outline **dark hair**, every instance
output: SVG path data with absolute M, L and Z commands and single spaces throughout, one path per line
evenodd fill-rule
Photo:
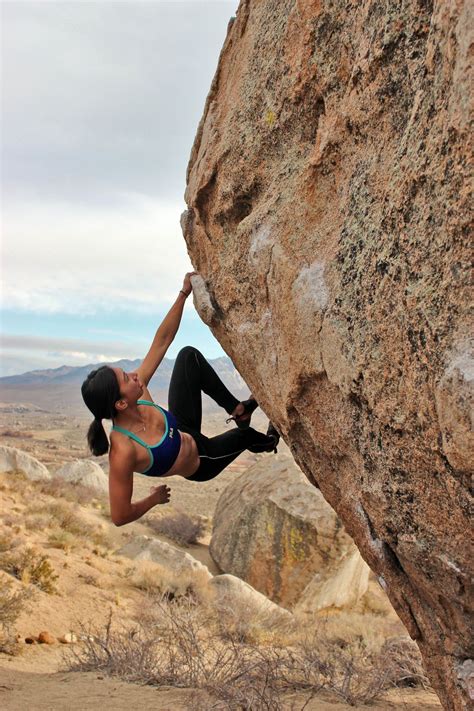
M 113 419 L 116 413 L 115 404 L 121 397 L 119 386 L 115 372 L 108 366 L 103 366 L 88 374 L 81 387 L 82 396 L 86 405 L 93 414 L 95 419 L 90 426 L 87 435 L 87 440 L 91 451 L 96 457 L 108 452 L 109 444 L 107 436 L 101 421 L 103 419 Z

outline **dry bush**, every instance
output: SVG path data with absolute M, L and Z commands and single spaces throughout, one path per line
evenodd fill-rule
M 57 592 L 55 582 L 58 578 L 53 569 L 47 557 L 29 547 L 24 547 L 11 551 L 0 553 L 0 568 L 25 584 L 32 584 L 47 593 L 52 594 Z
M 285 644 L 294 630 L 294 622 L 276 614 L 270 603 L 257 607 L 254 602 L 242 598 L 238 598 L 233 594 L 226 595 L 221 593 L 219 596 L 206 594 L 205 600 L 213 621 L 216 634 L 222 639 L 238 643 L 257 644 Z
M 23 431 L 8 429 L 4 429 L 4 430 L 0 432 L 0 436 L 12 438 L 32 438 L 33 434 L 31 432 Z
M 135 561 L 133 566 L 128 567 L 124 574 L 130 585 L 151 595 L 163 596 L 170 600 L 183 597 L 188 597 L 198 600 L 203 599 L 208 580 L 205 571 L 190 571 L 177 573 L 170 569 L 157 563 L 149 561 Z
M 85 629 L 83 636 L 85 643 L 82 648 L 66 649 L 66 669 L 76 671 L 100 671 L 126 680 L 155 685 L 171 685 L 176 687 L 205 689 L 216 699 L 224 700 L 229 708 L 262 709 L 266 708 L 279 709 L 276 692 L 278 665 L 277 660 L 261 654 L 257 648 L 243 645 L 224 644 L 207 634 L 207 621 L 200 608 L 189 600 L 171 603 L 162 599 L 154 600 L 152 613 L 143 616 L 139 622 L 133 626 L 113 625 L 111 615 L 104 631 L 91 634 L 91 629 Z
M 283 708 L 281 698 L 285 692 L 298 691 L 311 698 L 322 689 L 331 691 L 350 705 L 367 703 L 379 697 L 383 691 L 406 678 L 407 664 L 400 639 L 376 651 L 361 640 L 348 642 L 327 637 L 322 628 L 305 637 L 301 629 L 284 644 L 269 640 L 264 644 L 237 641 L 231 634 L 223 638 L 219 630 L 219 611 L 198 604 L 193 600 L 181 598 L 171 602 L 163 598 L 150 597 L 148 606 L 142 605 L 137 623 L 119 626 L 110 619 L 105 629 L 93 632 L 86 630 L 84 647 L 69 651 L 68 668 L 74 670 L 99 671 L 131 681 L 149 684 L 193 688 L 207 692 L 208 697 L 203 707 L 197 699 L 193 709 L 216 708 L 260 710 Z
M 102 494 L 95 489 L 78 483 L 69 482 L 61 477 L 54 477 L 49 480 L 35 482 L 35 488 L 42 493 L 50 496 L 56 499 L 62 498 L 70 502 L 84 505 L 98 502 L 105 505 L 108 500 L 105 494 Z
M 43 531 L 51 526 L 52 522 L 52 519 L 50 515 L 45 513 L 39 513 L 37 514 L 30 514 L 26 515 L 23 519 L 23 524 L 27 530 L 32 531 Z
M 431 688 L 430 684 L 423 667 L 421 655 L 417 646 L 412 640 L 407 637 L 396 637 L 387 640 L 383 645 L 380 651 L 380 661 L 387 665 L 390 671 L 390 678 L 394 686 L 401 687 L 416 687 L 420 686 L 427 690 Z
M 11 655 L 19 654 L 20 647 L 14 635 L 14 624 L 21 613 L 28 608 L 34 592 L 31 588 L 23 587 L 15 591 L 12 582 L 7 579 L 6 576 L 1 576 L 0 581 L 0 652 Z
M 193 519 L 185 513 L 181 512 L 176 514 L 157 518 L 150 517 L 147 521 L 147 524 L 155 533 L 164 535 L 180 545 L 185 546 L 197 543 L 199 538 L 204 534 L 205 528 L 205 523 L 200 519 Z
M 69 502 L 59 500 L 34 504 L 28 508 L 27 513 L 26 520 L 31 517 L 40 517 L 49 522 L 49 527 L 53 526 L 78 538 L 85 539 L 90 543 L 97 545 L 110 546 L 111 540 L 106 530 L 92 525 L 83 518 L 77 504 L 74 506 Z
M 58 549 L 63 550 L 67 552 L 79 546 L 80 542 L 77 537 L 68 531 L 57 529 L 51 533 L 48 537 L 48 544 L 52 547 Z

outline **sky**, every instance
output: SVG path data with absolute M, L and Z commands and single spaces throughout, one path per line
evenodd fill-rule
M 192 269 L 178 220 L 184 208 L 185 173 L 190 151 L 226 33 L 228 21 L 236 12 L 238 0 L 193 1 L 117 0 L 1 1 L 1 188 L 1 352 L 0 377 L 37 369 L 143 357 L 158 326 L 176 298 L 186 272 Z M 167 355 L 172 357 L 188 342 L 198 347 L 209 359 L 225 353 L 198 316 L 188 298 L 180 329 Z

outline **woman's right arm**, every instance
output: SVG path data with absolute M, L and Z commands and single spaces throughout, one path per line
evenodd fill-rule
M 133 450 L 127 448 L 115 453 L 111 453 L 109 475 L 109 488 L 110 510 L 113 523 L 117 526 L 121 526 L 138 519 L 157 504 L 167 503 L 169 501 L 170 491 L 168 486 L 164 485 L 154 488 L 153 492 L 148 497 L 132 503 L 134 455 Z

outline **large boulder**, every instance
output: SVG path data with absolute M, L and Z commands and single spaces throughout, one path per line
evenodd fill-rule
M 210 553 L 220 569 L 240 578 L 272 600 L 287 607 L 293 606 L 316 574 L 321 581 L 327 581 L 336 574 L 341 564 L 348 555 L 360 559 L 360 555 L 334 512 L 317 489 L 312 488 L 290 457 L 279 455 L 271 458 L 263 458 L 228 485 L 218 500 L 214 514 Z M 346 595 L 348 600 L 358 599 L 365 591 L 367 584 L 358 574 L 356 590 L 352 578 L 347 574 L 342 583 L 348 590 L 342 590 L 340 600 Z M 359 565 L 368 568 L 362 560 Z
M 29 480 L 46 480 L 51 479 L 51 474 L 45 466 L 35 458 L 28 454 L 16 448 L 4 446 L 0 446 L 0 472 L 22 472 Z
M 171 570 L 174 575 L 186 575 L 195 574 L 200 580 L 204 579 L 209 580 L 212 576 L 207 567 L 194 558 L 188 553 L 177 548 L 166 542 L 143 535 L 135 538 L 117 551 L 117 554 L 134 560 L 151 561 L 160 565 L 164 568 Z
M 469 489 L 472 458 L 468 437 L 473 362 L 468 340 L 471 322 L 468 306 L 471 213 L 470 146 L 473 5 L 466 0 L 451 2 L 332 3 L 315 0 L 243 0 L 231 22 L 190 158 L 183 229 L 193 266 L 202 276 L 207 296 L 196 290 L 196 307 L 291 448 L 298 464 L 334 507 L 422 651 L 429 674 L 446 707 L 464 710 L 470 702 L 457 674 L 473 656 L 471 624 L 473 610 L 472 555 L 464 540 L 470 526 Z
M 56 471 L 55 476 L 69 482 L 82 485 L 96 490 L 102 493 L 108 493 L 108 477 L 100 466 L 94 461 L 77 459 L 66 463 Z

